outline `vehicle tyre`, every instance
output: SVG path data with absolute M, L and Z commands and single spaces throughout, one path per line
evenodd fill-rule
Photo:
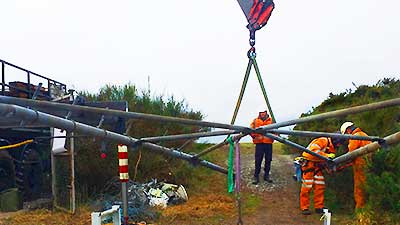
M 2 150 L 1 152 L 0 150 L 0 192 L 16 186 L 15 177 L 15 170 L 14 163 L 12 158 L 7 151 Z
M 17 186 L 23 194 L 25 202 L 26 201 L 34 200 L 40 198 L 42 192 L 43 184 L 43 170 L 39 155 L 37 151 L 33 148 L 29 148 L 24 150 L 21 160 L 16 170 L 16 176 Z

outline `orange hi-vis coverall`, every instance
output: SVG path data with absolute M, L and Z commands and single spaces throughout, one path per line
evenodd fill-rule
M 300 206 L 301 210 L 309 209 L 310 205 L 310 194 L 312 189 L 314 188 L 314 209 L 322 209 L 324 206 L 324 197 L 325 183 L 323 174 L 319 164 L 323 163 L 323 160 L 304 151 L 302 155 L 307 161 L 302 167 L 302 185 L 300 195 Z M 314 139 L 307 148 L 312 151 L 327 158 L 329 153 L 334 153 L 336 152 L 332 143 L 331 139 L 326 137 L 322 137 Z
M 272 156 L 272 144 L 274 140 L 267 137 L 261 134 L 255 133 L 250 133 L 251 137 L 253 138 L 253 142 L 256 146 L 255 147 L 255 165 L 254 176 L 257 180 L 260 173 L 262 164 L 263 158 L 265 158 L 264 173 L 264 179 L 269 179 L 269 175 L 271 166 Z M 264 119 L 263 120 L 260 116 L 255 119 L 254 119 L 250 125 L 250 127 L 254 129 L 263 126 L 267 125 L 272 124 L 272 120 L 271 117 L 268 117 Z
M 362 157 L 358 157 L 353 161 L 354 185 L 354 199 L 356 204 L 356 208 L 363 208 L 365 204 L 365 196 L 364 185 L 366 178 L 365 174 L 366 160 Z M 362 147 L 371 143 L 371 141 L 355 140 L 349 140 L 348 148 L 349 152 L 351 152 L 361 147 Z M 352 133 L 352 135 L 364 136 L 368 136 L 367 134 L 363 132 L 360 128 L 356 128 Z
M 262 134 L 255 133 L 251 133 L 251 135 L 253 139 L 253 143 L 256 144 L 264 143 L 268 144 L 272 144 L 274 141 L 274 140 L 262 135 Z M 267 125 L 272 124 L 272 118 L 270 117 L 266 118 L 268 119 L 263 120 L 259 117 L 255 118 L 250 125 L 250 127 L 254 129 L 259 127 Z

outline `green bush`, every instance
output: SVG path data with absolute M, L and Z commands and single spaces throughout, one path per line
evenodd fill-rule
M 390 212 L 396 214 L 400 214 L 400 145 L 385 150 L 381 150 L 373 156 L 372 162 L 369 168 L 369 173 L 368 173 L 366 189 L 368 194 L 368 206 L 371 210 L 375 211 L 377 208 L 381 211 Z
M 78 190 L 82 202 L 89 198 L 94 197 L 99 193 L 104 185 L 113 177 L 118 175 L 117 143 L 110 142 L 106 142 L 107 158 L 103 159 L 100 157 L 102 140 L 90 138 L 86 138 L 77 140 L 77 152 L 76 163 Z M 139 91 L 133 84 L 127 84 L 123 86 L 107 85 L 100 89 L 99 93 L 95 93 L 81 92 L 80 94 L 86 97 L 87 101 L 119 101 L 123 100 L 128 102 L 129 111 L 200 120 L 204 117 L 200 112 L 191 110 L 184 101 L 177 101 L 173 96 L 165 97 L 161 95 L 153 96 L 149 90 L 143 91 Z M 193 176 L 191 176 L 193 169 L 188 163 L 181 160 L 157 153 L 155 153 L 150 150 L 139 146 L 136 150 L 129 152 L 129 168 L 130 178 L 133 179 L 136 173 L 136 181 L 142 182 L 146 182 L 153 178 L 170 182 L 188 185 Z M 177 134 L 199 131 L 200 127 L 136 119 L 130 119 L 126 124 L 128 131 L 128 135 L 136 138 Z M 180 140 L 178 141 L 168 142 L 159 144 L 167 147 L 176 148 L 180 147 L 186 140 Z M 192 143 L 189 147 L 194 147 Z

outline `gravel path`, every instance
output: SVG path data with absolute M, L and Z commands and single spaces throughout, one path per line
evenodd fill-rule
M 275 225 L 279 224 L 290 225 L 320 225 L 324 223 L 320 219 L 320 214 L 313 214 L 309 216 L 302 215 L 299 208 L 299 194 L 300 184 L 294 181 L 292 177 L 293 173 L 293 155 L 284 155 L 274 154 L 272 163 L 271 164 L 271 172 L 270 176 L 273 181 L 273 184 L 262 181 L 257 185 L 252 185 L 252 181 L 254 169 L 254 155 L 249 153 L 250 154 L 242 154 L 241 158 L 242 168 L 241 174 L 243 182 L 244 191 L 249 191 L 259 196 L 262 200 L 260 207 L 254 214 L 243 217 L 244 224 L 265 225 Z

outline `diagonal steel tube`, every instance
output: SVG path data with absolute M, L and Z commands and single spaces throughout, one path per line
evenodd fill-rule
M 254 130 L 250 128 L 242 126 L 236 126 L 227 124 L 202 121 L 180 118 L 169 117 L 150 114 L 132 112 L 128 112 L 106 109 L 84 106 L 72 105 L 60 103 L 56 103 L 47 101 L 41 101 L 26 99 L 4 96 L 0 96 L 0 102 L 2 103 L 13 104 L 23 106 L 30 106 L 34 108 L 42 107 L 57 108 L 61 108 L 67 110 L 82 111 L 116 116 L 128 119 L 142 119 L 165 122 L 177 123 L 218 128 L 242 131 L 245 133 L 253 132 L 258 133 L 264 133 L 266 130 L 314 121 L 324 120 L 325 119 L 339 117 L 357 113 L 391 107 L 400 105 L 400 98 L 397 98 L 379 102 L 333 111 L 305 117 L 264 126 Z
M 194 138 L 186 140 L 186 142 L 184 143 L 178 148 L 175 150 L 181 151 L 185 148 L 190 144 L 196 140 L 198 138 Z M 199 132 L 206 131 L 207 131 L 207 128 L 203 128 L 199 129 Z
M 292 125 L 300 123 L 304 123 L 308 122 L 315 121 L 342 116 L 359 113 L 365 111 L 381 109 L 387 107 L 391 107 L 400 105 L 400 98 L 393 99 L 374 103 L 348 108 L 320 114 L 301 118 L 293 120 L 277 123 L 258 128 L 255 132 L 260 133 L 264 133 L 271 129 Z M 202 156 L 227 144 L 228 144 L 226 140 L 222 142 L 210 147 L 194 156 L 198 157 Z M 241 137 L 245 136 L 241 134 Z
M 291 146 L 298 149 L 299 150 L 304 151 L 323 160 L 328 162 L 332 162 L 332 159 L 327 158 L 312 151 L 296 143 L 290 141 L 286 139 L 269 133 L 265 133 L 264 136 L 268 137 L 275 140 L 287 145 Z
M 261 129 L 265 131 L 270 129 L 288 126 L 297 124 L 309 122 L 322 120 L 330 118 L 340 117 L 348 115 L 353 114 L 369 111 L 376 110 L 389 107 L 398 106 L 400 105 L 400 98 L 395 98 L 393 99 L 387 100 L 374 103 L 347 108 L 319 114 L 292 120 L 276 123 L 258 128 L 255 132 L 259 133 Z
M 142 138 L 138 140 L 141 141 L 150 142 L 169 141 L 181 139 L 189 139 L 203 137 L 209 137 L 214 136 L 227 135 L 241 133 L 238 131 L 234 131 L 228 130 L 230 131 L 222 131 L 204 132 L 192 133 L 188 134 L 170 135 L 166 136 L 150 137 Z
M 28 123 L 37 124 L 42 124 L 47 125 L 51 127 L 55 127 L 66 130 L 70 132 L 80 132 L 89 135 L 111 140 L 116 141 L 122 144 L 129 145 L 134 145 L 139 140 L 131 137 L 130 137 L 113 132 L 91 126 L 73 121 L 58 117 L 33 110 L 14 105 L 4 104 L 0 103 L 0 117 L 5 118 L 16 117 L 22 119 Z M 202 166 L 203 166 L 222 173 L 227 174 L 227 170 L 215 164 L 209 162 L 205 160 L 194 161 L 192 155 L 182 152 L 170 149 L 165 147 L 150 143 L 142 143 L 143 146 L 148 148 L 156 152 L 162 153 L 190 162 L 195 162 Z
M 193 158 L 198 158 L 215 150 L 229 143 L 225 140 L 208 148 L 204 150 L 197 154 L 193 155 Z
M 196 140 L 198 139 L 196 138 L 193 138 L 186 140 L 185 143 L 184 143 L 178 148 L 175 150 L 181 151 L 185 148 L 190 144 Z M 208 130 L 206 129 L 202 128 L 198 131 L 201 132 L 204 130 Z
M 365 105 L 353 107 L 352 108 L 337 110 L 332 112 L 324 113 L 312 116 L 300 118 L 301 119 L 292 120 L 273 124 L 257 129 L 257 133 L 263 133 L 271 129 L 281 127 L 292 125 L 299 123 L 304 123 L 312 121 L 320 120 L 337 117 L 337 116 L 341 116 L 358 113 L 370 110 L 375 110 L 387 107 L 391 107 L 400 105 L 400 98 L 395 98 L 397 99 L 393 99 Z M 193 156 L 197 158 L 204 155 L 209 153 L 229 143 L 225 139 L 224 141 L 210 147 Z M 244 134 L 240 134 L 240 138 L 244 136 Z M 284 138 L 283 141 L 287 141 Z
M 26 107 L 27 105 L 40 111 L 40 108 L 44 108 L 63 109 L 67 111 L 86 112 L 97 113 L 97 114 L 117 116 L 122 118 L 129 119 L 142 119 L 155 121 L 176 123 L 199 126 L 219 128 L 232 130 L 245 131 L 251 131 L 252 129 L 242 126 L 238 126 L 220 123 L 196 120 L 181 118 L 172 117 L 141 113 L 133 112 L 127 112 L 116 110 L 84 106 L 66 104 L 47 101 L 40 101 L 27 99 L 17 98 L 5 96 L 0 96 L 0 103 L 12 104 Z
M 227 142 L 229 141 L 225 140 L 224 141 L 210 147 L 204 150 L 197 154 L 193 155 L 193 158 L 198 158 L 215 150 L 229 143 Z M 235 136 L 232 138 L 233 140 L 234 141 L 238 140 L 247 135 L 243 134 L 240 134 L 236 136 Z
M 299 131 L 295 130 L 291 131 L 287 130 L 271 129 L 266 132 L 270 133 L 274 133 L 292 135 L 296 136 L 315 137 L 324 137 L 339 138 L 345 140 L 351 139 L 356 140 L 361 140 L 376 141 L 381 140 L 381 138 L 376 136 L 363 136 L 343 134 L 333 133 L 320 132 L 304 131 Z
M 378 142 L 374 142 L 372 143 L 357 149 L 353 151 L 340 156 L 334 159 L 333 162 L 336 164 L 338 164 L 346 162 L 353 160 L 358 157 L 362 156 L 375 151 L 382 147 Z M 396 144 L 400 142 L 400 132 L 398 132 L 384 138 L 385 142 L 383 143 L 386 145 L 392 145 Z
M 188 140 L 184 143 L 178 148 L 176 149 L 179 151 L 181 151 L 185 148 L 190 144 L 196 140 L 196 138 L 192 138 L 194 139 L 190 139 Z

